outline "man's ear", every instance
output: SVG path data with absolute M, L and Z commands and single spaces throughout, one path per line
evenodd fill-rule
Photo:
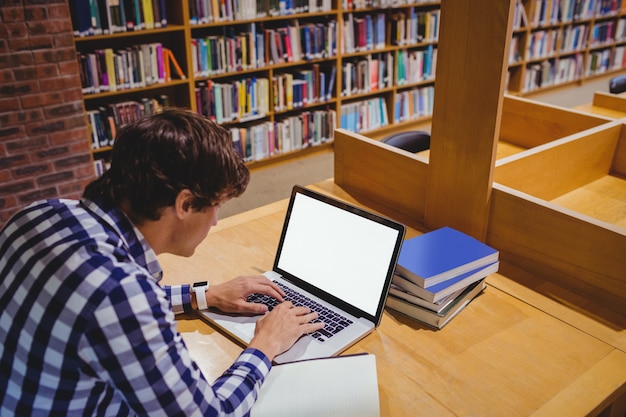
M 175 212 L 178 218 L 182 219 L 192 212 L 192 206 L 193 194 L 187 189 L 183 189 L 177 194 L 174 205 Z

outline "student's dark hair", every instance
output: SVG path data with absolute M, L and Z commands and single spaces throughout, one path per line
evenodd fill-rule
M 158 220 L 162 209 L 174 204 L 175 198 L 182 189 L 189 189 L 193 195 L 192 208 L 196 210 L 216 205 L 224 200 L 241 195 L 247 187 L 250 174 L 241 157 L 236 153 L 227 130 L 197 113 L 181 109 L 168 109 L 160 113 L 144 117 L 122 129 L 117 136 L 112 151 L 110 168 L 101 176 L 86 187 L 84 197 L 111 205 L 126 203 L 132 220 L 139 223 L 144 220 Z

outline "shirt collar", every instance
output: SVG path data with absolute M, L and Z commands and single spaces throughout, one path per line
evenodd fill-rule
M 140 231 L 125 214 L 120 208 L 116 207 L 107 208 L 102 204 L 83 197 L 80 202 L 91 212 L 103 222 L 118 235 L 126 247 L 130 255 L 136 263 L 145 268 L 157 282 L 161 280 L 163 273 L 162 269 L 158 261 L 156 254 Z

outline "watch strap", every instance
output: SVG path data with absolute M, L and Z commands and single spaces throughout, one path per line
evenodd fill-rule
M 206 300 L 206 296 L 205 294 L 209 287 L 207 280 L 202 282 L 198 282 L 194 283 L 192 288 L 195 293 L 196 297 L 196 302 L 199 310 L 204 310 L 208 309 L 208 305 Z

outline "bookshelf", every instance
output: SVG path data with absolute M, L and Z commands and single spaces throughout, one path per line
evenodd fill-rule
M 111 114 L 110 106 L 120 106 L 133 115 L 146 108 L 150 111 L 166 105 L 190 108 L 213 118 L 230 131 L 235 144 L 250 165 L 262 165 L 332 146 L 335 128 L 342 128 L 374 138 L 429 122 L 432 115 L 440 20 L 440 1 L 411 0 L 390 2 L 386 0 L 226 1 L 122 0 L 120 4 L 130 16 L 129 4 L 154 4 L 154 8 L 164 7 L 161 26 L 156 23 L 140 30 L 109 29 L 108 34 L 83 27 L 82 34 L 74 37 L 81 66 L 98 66 L 100 52 L 108 49 L 118 56 L 158 45 L 171 53 L 180 68 L 180 74 L 173 64 L 165 65 L 171 77 L 150 82 L 150 77 L 115 90 L 92 87 L 88 76 L 83 79 L 85 108 L 95 137 L 93 151 L 98 171 L 104 169 L 114 129 L 94 121 L 98 115 Z M 622 69 L 626 60 L 626 13 L 620 4 L 601 9 L 605 2 L 566 0 L 519 0 L 516 9 L 506 84 L 509 93 L 522 96 Z M 597 4 L 597 9 L 578 11 L 577 4 Z M 84 2 L 72 1 L 70 5 L 75 16 Z M 106 0 L 93 2 L 106 14 Z
M 518 0 L 516 5 L 508 70 L 507 89 L 510 94 L 525 95 L 551 88 L 584 81 L 590 78 L 622 70 L 626 63 L 624 54 L 626 46 L 626 8 L 622 1 L 588 0 Z
M 108 7 L 112 2 L 105 1 L 87 2 L 77 0 L 70 3 L 77 56 L 80 69 L 85 111 L 90 130 L 95 169 L 99 176 L 106 168 L 115 132 L 128 122 L 146 114 L 158 111 L 165 106 L 193 108 L 188 72 L 189 66 L 185 45 L 189 36 L 183 9 L 177 7 L 178 2 L 170 0 L 155 3 L 150 13 L 136 14 L 135 4 L 153 6 L 151 1 L 124 2 Z M 91 6 L 97 7 L 97 18 L 92 17 L 96 11 Z
M 121 1 L 117 10 L 108 9 L 106 0 L 90 2 L 99 10 L 99 19 L 92 19 L 94 9 L 77 0 L 70 2 L 74 22 L 76 51 L 83 75 L 83 92 L 88 121 L 92 129 L 94 158 L 99 173 L 105 168 L 113 135 L 125 121 L 144 112 L 156 111 L 163 106 L 186 107 L 213 118 L 231 132 L 233 141 L 249 164 L 265 164 L 332 145 L 335 127 L 372 134 L 428 119 L 432 112 L 440 1 L 387 2 L 383 0 L 319 0 L 276 2 L 272 0 L 244 1 Z M 163 63 L 163 74 L 151 76 L 148 63 L 139 67 L 140 57 L 161 55 L 163 50 L 169 50 L 180 68 L 180 74 L 174 64 Z M 127 74 L 110 74 L 108 84 L 101 74 L 111 53 L 119 66 L 131 69 Z M 153 7 L 153 24 L 141 23 L 147 13 L 137 17 L 136 6 Z M 130 26 L 119 23 L 123 11 Z M 155 16 L 160 13 L 161 23 Z

